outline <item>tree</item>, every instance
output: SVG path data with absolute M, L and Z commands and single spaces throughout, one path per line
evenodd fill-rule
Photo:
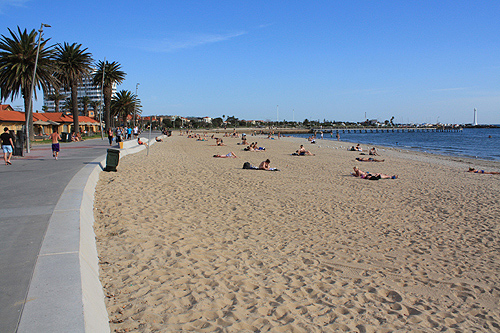
M 0 41 L 0 78 L 1 100 L 6 99 L 10 96 L 12 101 L 21 94 L 24 100 L 24 108 L 27 120 L 30 136 L 29 141 L 34 139 L 32 116 L 32 111 L 29 107 L 32 96 L 31 86 L 33 81 L 37 50 L 37 43 L 36 38 L 38 34 L 34 29 L 29 34 L 26 29 L 23 31 L 18 27 L 17 36 L 12 30 L 8 29 L 10 33 L 10 38 L 2 35 Z M 36 71 L 35 76 L 35 87 L 47 93 L 50 85 L 57 86 L 58 80 L 52 75 L 55 71 L 54 54 L 53 46 L 47 46 L 47 42 L 51 39 L 40 41 L 40 46 Z M 36 99 L 36 88 L 34 93 Z
M 308 119 L 304 119 L 303 124 L 305 126 L 309 126 L 310 124 L 309 120 Z
M 97 70 L 93 76 L 93 85 L 99 86 L 103 88 L 104 98 L 104 114 L 106 130 L 110 129 L 111 100 L 112 98 L 112 88 L 114 84 L 119 84 L 125 80 L 126 73 L 120 70 L 121 66 L 116 62 L 109 63 L 108 61 L 104 62 L 100 61 L 97 66 Z M 104 84 L 102 83 L 104 80 Z
M 63 111 L 64 112 L 68 112 L 72 113 L 72 109 L 73 101 L 71 95 L 65 99 L 64 102 L 64 103 L 61 108 Z M 73 125 L 74 127 L 74 124 Z
M 88 107 L 91 102 L 91 101 L 90 97 L 86 96 L 85 96 L 81 98 L 81 102 L 83 107 L 83 115 L 88 117 Z
M 90 105 L 92 108 L 94 112 L 94 118 L 97 118 L 98 110 L 101 105 L 101 102 L 99 101 L 92 101 L 91 100 Z
M 175 127 L 179 128 L 182 127 L 183 123 L 181 118 L 177 117 L 174 121 L 174 123 Z
M 65 42 L 63 45 L 58 44 L 56 48 L 56 54 L 57 70 L 56 75 L 59 80 L 67 89 L 71 91 L 73 122 L 73 131 L 78 134 L 79 130 L 79 118 L 77 91 L 78 83 L 83 82 L 83 77 L 89 74 L 91 70 L 92 57 L 90 53 L 86 52 L 87 49 L 81 49 L 82 45 L 76 43 L 70 44 Z
M 228 125 L 236 126 L 236 125 L 238 122 L 238 118 L 237 118 L 233 116 L 228 116 L 230 117 L 227 117 L 226 121 Z
M 164 127 L 169 128 L 173 126 L 173 123 L 171 119 L 166 118 L 162 120 L 163 125 Z
M 217 118 L 212 119 L 212 126 L 218 128 L 219 126 L 220 128 L 223 122 L 223 119 L 219 117 Z
M 49 94 L 46 98 L 50 101 L 54 101 L 55 107 L 55 112 L 59 112 L 60 106 L 60 101 L 65 99 L 66 97 L 66 95 L 65 94 L 61 94 L 59 89 L 57 88 L 55 88 L 53 93 Z
M 137 113 L 140 114 L 140 101 L 135 94 L 130 91 L 126 90 L 121 90 L 112 98 L 111 105 L 111 117 L 118 117 L 125 121 L 128 115 L 133 115 L 137 105 Z

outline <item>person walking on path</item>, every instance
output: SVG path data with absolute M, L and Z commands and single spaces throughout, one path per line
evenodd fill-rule
M 56 128 L 53 133 L 50 136 L 50 138 L 52 142 L 52 150 L 53 156 L 57 161 L 60 148 L 59 141 L 57 140 L 61 140 L 61 138 Z
M 113 140 L 113 132 L 111 128 L 109 128 L 108 131 L 108 136 L 109 144 L 111 147 Z
M 3 158 L 4 156 L 5 165 L 10 165 L 12 164 L 10 160 L 13 152 L 14 143 L 13 142 L 13 138 L 9 131 L 8 127 L 4 127 L 4 133 L 0 134 L 0 138 L 2 142 Z

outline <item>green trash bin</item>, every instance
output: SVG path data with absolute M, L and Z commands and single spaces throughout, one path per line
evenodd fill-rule
M 113 171 L 113 172 L 117 172 L 116 168 L 119 162 L 119 157 L 120 151 L 116 149 L 107 149 L 106 166 L 103 170 L 108 172 Z

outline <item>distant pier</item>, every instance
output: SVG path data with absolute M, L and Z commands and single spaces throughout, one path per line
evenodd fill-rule
M 344 127 L 340 128 L 323 128 L 311 129 L 310 132 L 315 133 L 323 132 L 324 133 L 387 133 L 394 132 L 394 133 L 401 132 L 399 133 L 408 132 L 451 132 L 460 131 L 464 130 L 460 127 L 410 127 L 378 128 L 354 127 Z

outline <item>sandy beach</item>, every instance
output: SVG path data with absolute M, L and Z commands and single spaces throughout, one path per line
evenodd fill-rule
M 215 140 L 199 141 L 182 136 L 177 131 L 163 142 L 153 145 L 148 157 L 144 151 L 121 159 L 116 173 L 101 172 L 95 195 L 95 229 L 101 269 L 100 277 L 105 293 L 111 328 L 114 332 L 174 332 L 185 331 L 208 332 L 289 332 L 500 331 L 500 175 L 465 173 L 469 166 L 490 171 L 500 171 L 500 162 L 476 161 L 379 148 L 381 163 L 355 161 L 360 153 L 347 151 L 348 143 L 325 140 L 312 144 L 300 138 L 269 139 L 249 136 L 248 141 L 267 148 L 262 152 L 245 152 L 238 138 L 224 138 L 225 147 L 215 146 Z M 366 180 L 351 176 L 354 165 L 365 171 L 399 175 L 397 179 Z M 267 157 L 278 172 L 241 169 L 245 161 L 257 166 Z M 302 144 L 316 156 L 290 156 Z M 214 153 L 224 155 L 232 150 L 239 158 L 213 158 Z

